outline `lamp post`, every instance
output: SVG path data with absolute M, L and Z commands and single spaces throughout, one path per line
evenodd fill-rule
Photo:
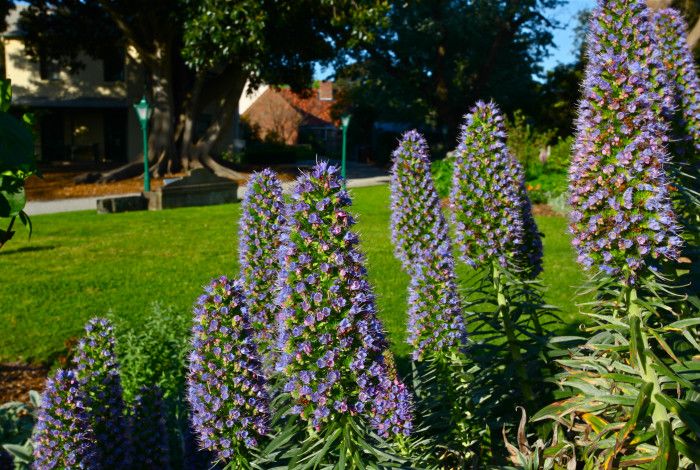
M 148 128 L 148 121 L 152 113 L 152 109 L 144 96 L 139 103 L 133 105 L 136 112 L 142 130 L 144 163 L 144 192 L 150 192 L 150 179 L 148 159 L 148 140 L 147 136 Z
M 346 158 L 347 136 L 347 132 L 351 116 L 352 115 L 346 115 L 341 117 L 342 129 L 343 138 L 342 141 L 342 151 L 341 170 L 341 174 L 344 187 L 346 183 Z

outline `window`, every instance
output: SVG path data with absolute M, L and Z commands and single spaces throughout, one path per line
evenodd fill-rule
M 125 57 L 125 52 L 123 49 L 119 49 L 107 54 L 103 60 L 103 78 L 105 82 L 124 81 Z
M 6 79 L 6 72 L 5 51 L 4 42 L 1 37 L 0 40 L 0 79 Z
M 51 58 L 46 57 L 43 53 L 42 55 L 41 53 L 39 63 L 40 61 L 40 78 L 44 80 L 58 80 L 60 77 L 60 68 L 58 60 Z

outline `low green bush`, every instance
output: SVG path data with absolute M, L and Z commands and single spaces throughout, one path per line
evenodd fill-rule
M 312 160 L 316 157 L 311 145 L 288 145 L 276 142 L 256 142 L 249 145 L 242 154 L 241 163 L 246 164 L 263 165 L 286 164 L 292 164 L 301 160 Z
M 453 167 L 452 161 L 449 155 L 445 158 L 431 162 L 431 169 L 436 188 L 440 197 L 444 198 L 449 196 L 452 181 Z

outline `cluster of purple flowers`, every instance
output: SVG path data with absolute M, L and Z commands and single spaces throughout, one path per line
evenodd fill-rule
M 358 236 L 349 229 L 355 222 L 345 208 L 352 202 L 341 184 L 338 169 L 323 162 L 316 165 L 311 172 L 300 177 L 294 192 L 280 254 L 282 269 L 280 274 L 278 308 L 280 358 L 277 367 L 287 379 L 284 390 L 290 394 L 295 403 L 292 412 L 318 427 L 347 413 L 364 415 L 381 435 L 408 434 L 411 428 L 411 402 L 403 386 L 391 371 L 388 348 L 380 322 L 377 318 L 373 294 L 367 279 L 363 255 L 357 250 Z
M 243 284 L 241 280 L 230 281 L 223 276 L 212 280 L 198 300 L 194 310 L 195 315 L 187 385 L 187 397 L 191 407 L 191 419 L 202 449 L 214 452 L 222 462 L 229 460 L 243 449 L 256 447 L 259 438 L 269 432 L 270 411 L 266 382 L 256 347 L 254 333 L 249 322 L 243 294 Z
M 79 341 L 74 361 L 76 374 L 86 394 L 86 403 L 91 427 L 98 446 L 102 468 L 124 468 L 132 463 L 131 432 L 126 411 L 118 363 L 116 358 L 113 325 L 105 318 L 93 318 L 85 326 L 86 335 Z
M 139 390 L 139 394 L 134 397 L 132 421 L 133 425 L 134 468 L 146 470 L 153 469 L 161 469 L 166 470 L 170 468 L 170 452 L 166 418 L 166 410 L 161 389 L 156 385 L 144 386 Z
M 59 369 L 47 380 L 38 415 L 33 437 L 35 462 L 34 468 L 44 469 L 63 468 L 95 469 L 101 468 L 97 457 L 99 452 L 96 446 L 88 413 L 86 409 L 86 397 L 82 385 L 75 372 Z
M 405 133 L 393 154 L 393 162 L 391 178 L 391 227 L 396 256 L 402 263 L 404 268 L 411 276 L 408 294 L 408 343 L 413 346 L 413 358 L 419 361 L 427 351 L 447 351 L 463 343 L 465 330 L 461 304 L 457 290 L 451 239 L 448 225 L 441 208 L 441 202 L 433 181 L 426 142 L 422 135 L 414 130 Z
M 495 261 L 504 267 L 516 267 L 535 277 L 541 270 L 542 246 L 540 236 L 531 211 L 531 206 L 524 187 L 524 174 L 520 165 L 507 148 L 504 118 L 495 103 L 479 101 L 466 116 L 455 157 L 455 165 L 450 203 L 452 210 L 453 223 L 456 227 L 456 241 L 463 261 L 472 266 L 479 266 Z
M 444 244 L 451 245 L 448 225 L 441 208 L 441 202 L 432 177 L 427 144 L 423 136 L 414 129 L 404 134 L 398 146 L 392 154 L 393 162 L 391 173 L 391 219 L 392 239 L 396 256 L 401 262 L 405 270 L 410 274 L 415 267 L 423 258 L 426 252 L 434 251 Z
M 640 270 L 653 258 L 677 258 L 681 242 L 667 187 L 668 183 L 665 168 L 668 159 L 665 143 L 668 127 L 658 111 L 659 97 L 654 84 L 657 71 L 654 67 L 652 50 L 656 49 L 650 29 L 649 11 L 642 2 L 612 0 L 602 3 L 593 16 L 588 41 L 588 63 L 585 74 L 583 95 L 576 123 L 576 138 L 570 173 L 570 203 L 572 207 L 570 230 L 574 236 L 573 243 L 578 252 L 578 261 L 586 268 L 596 267 L 627 282 L 632 282 Z
M 242 215 L 240 221 L 240 237 L 239 254 L 242 278 L 244 282 L 245 296 L 250 323 L 255 333 L 260 355 L 267 356 L 274 344 L 274 304 L 276 295 L 274 288 L 279 271 L 278 256 L 281 232 L 284 226 L 285 203 L 283 198 L 281 184 L 274 171 L 267 169 L 252 175 L 248 183 L 248 188 L 242 203 Z
M 681 14 L 676 10 L 670 8 L 654 11 L 653 18 L 661 64 L 667 76 L 670 94 L 675 97 L 675 104 L 677 108 L 677 119 L 672 123 L 676 125 L 676 136 L 682 145 L 672 142 L 674 150 L 682 152 L 700 152 L 700 84 L 693 56 L 688 46 L 687 39 L 687 26 Z

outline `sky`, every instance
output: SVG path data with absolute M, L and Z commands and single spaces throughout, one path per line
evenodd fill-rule
M 565 4 L 560 6 L 545 13 L 548 19 L 559 22 L 561 28 L 553 31 L 553 39 L 554 45 L 550 50 L 550 56 L 543 61 L 543 66 L 545 71 L 553 69 L 557 64 L 564 63 L 571 63 L 574 59 L 574 52 L 573 48 L 575 36 L 574 30 L 577 25 L 577 16 L 580 11 L 586 9 L 593 9 L 596 5 L 596 0 L 570 0 Z
M 574 41 L 575 37 L 574 30 L 577 24 L 577 16 L 580 11 L 586 9 L 593 9 L 596 5 L 596 0 L 569 0 L 565 4 L 545 12 L 547 18 L 558 23 L 561 27 L 553 31 L 553 40 L 554 44 L 550 49 L 550 53 L 549 57 L 545 58 L 542 64 L 545 72 L 552 69 L 558 64 L 563 63 L 571 63 L 574 59 Z M 316 65 L 314 73 L 314 78 L 318 80 L 326 79 L 330 75 L 332 75 L 333 70 Z

